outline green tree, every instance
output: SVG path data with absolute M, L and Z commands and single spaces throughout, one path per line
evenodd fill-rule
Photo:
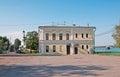
M 5 37 L 0 36 L 0 53 L 2 53 L 2 51 L 8 50 L 10 44 L 9 39 L 8 39 Z
M 116 42 L 116 46 L 120 48 L 120 25 L 116 25 L 115 29 L 115 33 L 113 34 L 113 38 L 114 38 Z
M 35 31 L 31 31 L 33 32 L 27 32 L 26 39 L 26 48 L 33 50 L 38 50 L 38 33 Z
M 16 40 L 15 38 L 14 46 L 16 50 L 18 49 L 21 44 L 21 41 L 17 38 Z

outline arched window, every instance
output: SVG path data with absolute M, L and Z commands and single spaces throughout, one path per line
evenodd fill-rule
M 49 35 L 50 34 L 46 33 L 46 40 L 49 40 Z
M 53 45 L 53 52 L 56 52 L 56 47 L 57 46 Z
M 47 44 L 46 48 L 46 52 L 49 52 L 49 46 Z
M 88 34 L 86 34 L 86 38 L 88 38 Z
M 78 36 L 77 32 L 75 35 L 76 39 Z
M 84 49 L 84 45 L 82 45 L 82 49 Z
M 60 33 L 59 36 L 59 40 L 62 40 L 62 33 Z
M 86 49 L 88 49 L 88 45 L 86 45 Z
M 66 36 L 66 40 L 69 40 L 69 34 L 67 32 Z
M 81 37 L 82 35 L 82 38 L 84 38 L 84 34 L 82 33 Z
M 52 40 L 56 40 L 56 34 L 54 32 L 52 35 Z

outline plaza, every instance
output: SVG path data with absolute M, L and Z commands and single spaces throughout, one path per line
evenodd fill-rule
M 120 75 L 120 57 L 118 56 L 106 56 L 94 55 L 90 55 L 86 54 L 84 55 L 80 54 L 82 55 L 63 56 L 0 56 L 0 77 L 119 77 Z

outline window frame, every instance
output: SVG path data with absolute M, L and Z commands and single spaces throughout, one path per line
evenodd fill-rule
M 69 34 L 67 32 L 66 36 L 66 40 L 69 40 Z
M 52 40 L 56 40 L 56 34 L 54 32 L 52 35 Z
M 88 38 L 88 32 L 86 35 L 86 38 Z
M 49 52 L 49 47 L 50 46 L 46 45 L 46 52 Z
M 57 46 L 53 45 L 53 52 L 56 52 L 56 47 Z
M 63 40 L 63 34 L 61 32 L 59 35 L 59 40 Z
M 90 46 L 86 45 L 86 49 L 89 49 L 89 47 Z
M 46 33 L 46 40 L 49 40 L 49 33 Z
M 84 34 L 82 32 L 81 37 L 84 38 Z
M 76 38 L 78 38 L 78 34 L 76 32 L 75 37 Z
M 84 45 L 82 45 L 82 49 L 84 49 Z

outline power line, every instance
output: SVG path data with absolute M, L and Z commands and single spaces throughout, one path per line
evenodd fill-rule
M 94 35 L 97 37 L 103 36 L 108 34 L 114 32 L 114 28 L 113 28 L 109 30 L 101 33 Z

